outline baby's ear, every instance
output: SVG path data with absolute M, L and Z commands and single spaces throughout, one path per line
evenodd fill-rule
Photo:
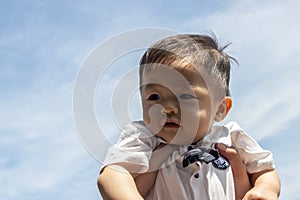
M 220 122 L 221 121 L 226 117 L 232 106 L 232 99 L 230 97 L 226 96 L 227 97 L 224 97 L 220 104 L 218 108 L 214 119 L 216 122 Z

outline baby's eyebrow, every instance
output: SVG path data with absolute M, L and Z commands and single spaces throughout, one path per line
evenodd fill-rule
M 147 92 L 151 91 L 155 91 L 160 90 L 156 87 L 160 85 L 159 84 L 151 83 L 147 83 L 145 84 L 144 84 L 140 86 L 140 89 L 143 93 L 143 91 Z
M 182 89 L 191 90 L 193 90 L 197 88 L 198 87 L 191 84 L 185 84 L 187 83 L 181 85 L 182 87 Z
M 191 84 L 182 84 L 182 87 L 188 89 L 195 88 L 193 87 L 196 87 Z
M 155 84 L 153 83 L 146 83 L 148 84 L 144 84 L 140 86 L 140 88 L 147 89 L 155 88 Z

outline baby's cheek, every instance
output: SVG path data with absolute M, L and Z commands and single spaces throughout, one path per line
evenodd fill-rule
M 156 105 L 152 105 L 149 109 L 147 113 L 146 111 L 144 114 L 144 118 L 146 126 L 151 130 L 153 134 L 156 134 L 161 131 L 162 125 L 166 118 L 166 114 L 162 114 L 162 112 L 161 111 L 163 107 L 161 105 L 157 104 L 154 104 Z

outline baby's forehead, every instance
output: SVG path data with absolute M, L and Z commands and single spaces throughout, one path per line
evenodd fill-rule
M 195 86 L 203 85 L 207 85 L 206 82 L 210 77 L 207 72 L 203 69 L 189 65 L 181 66 L 170 66 L 153 64 L 148 66 L 144 67 L 143 73 L 141 73 L 140 82 L 144 84 L 149 82 L 150 83 L 157 83 L 159 84 L 168 82 L 169 84 L 178 85 L 188 88 Z

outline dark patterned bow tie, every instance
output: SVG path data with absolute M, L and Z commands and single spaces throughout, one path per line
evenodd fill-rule
M 230 165 L 228 161 L 223 157 L 220 155 L 218 151 L 214 149 L 202 148 L 194 148 L 190 146 L 189 145 L 188 150 L 184 155 L 183 161 L 182 163 L 184 168 L 188 166 L 190 164 L 194 163 L 198 161 L 202 161 L 206 163 L 207 164 L 211 162 L 212 162 L 212 164 L 215 168 L 223 170 L 227 169 Z

